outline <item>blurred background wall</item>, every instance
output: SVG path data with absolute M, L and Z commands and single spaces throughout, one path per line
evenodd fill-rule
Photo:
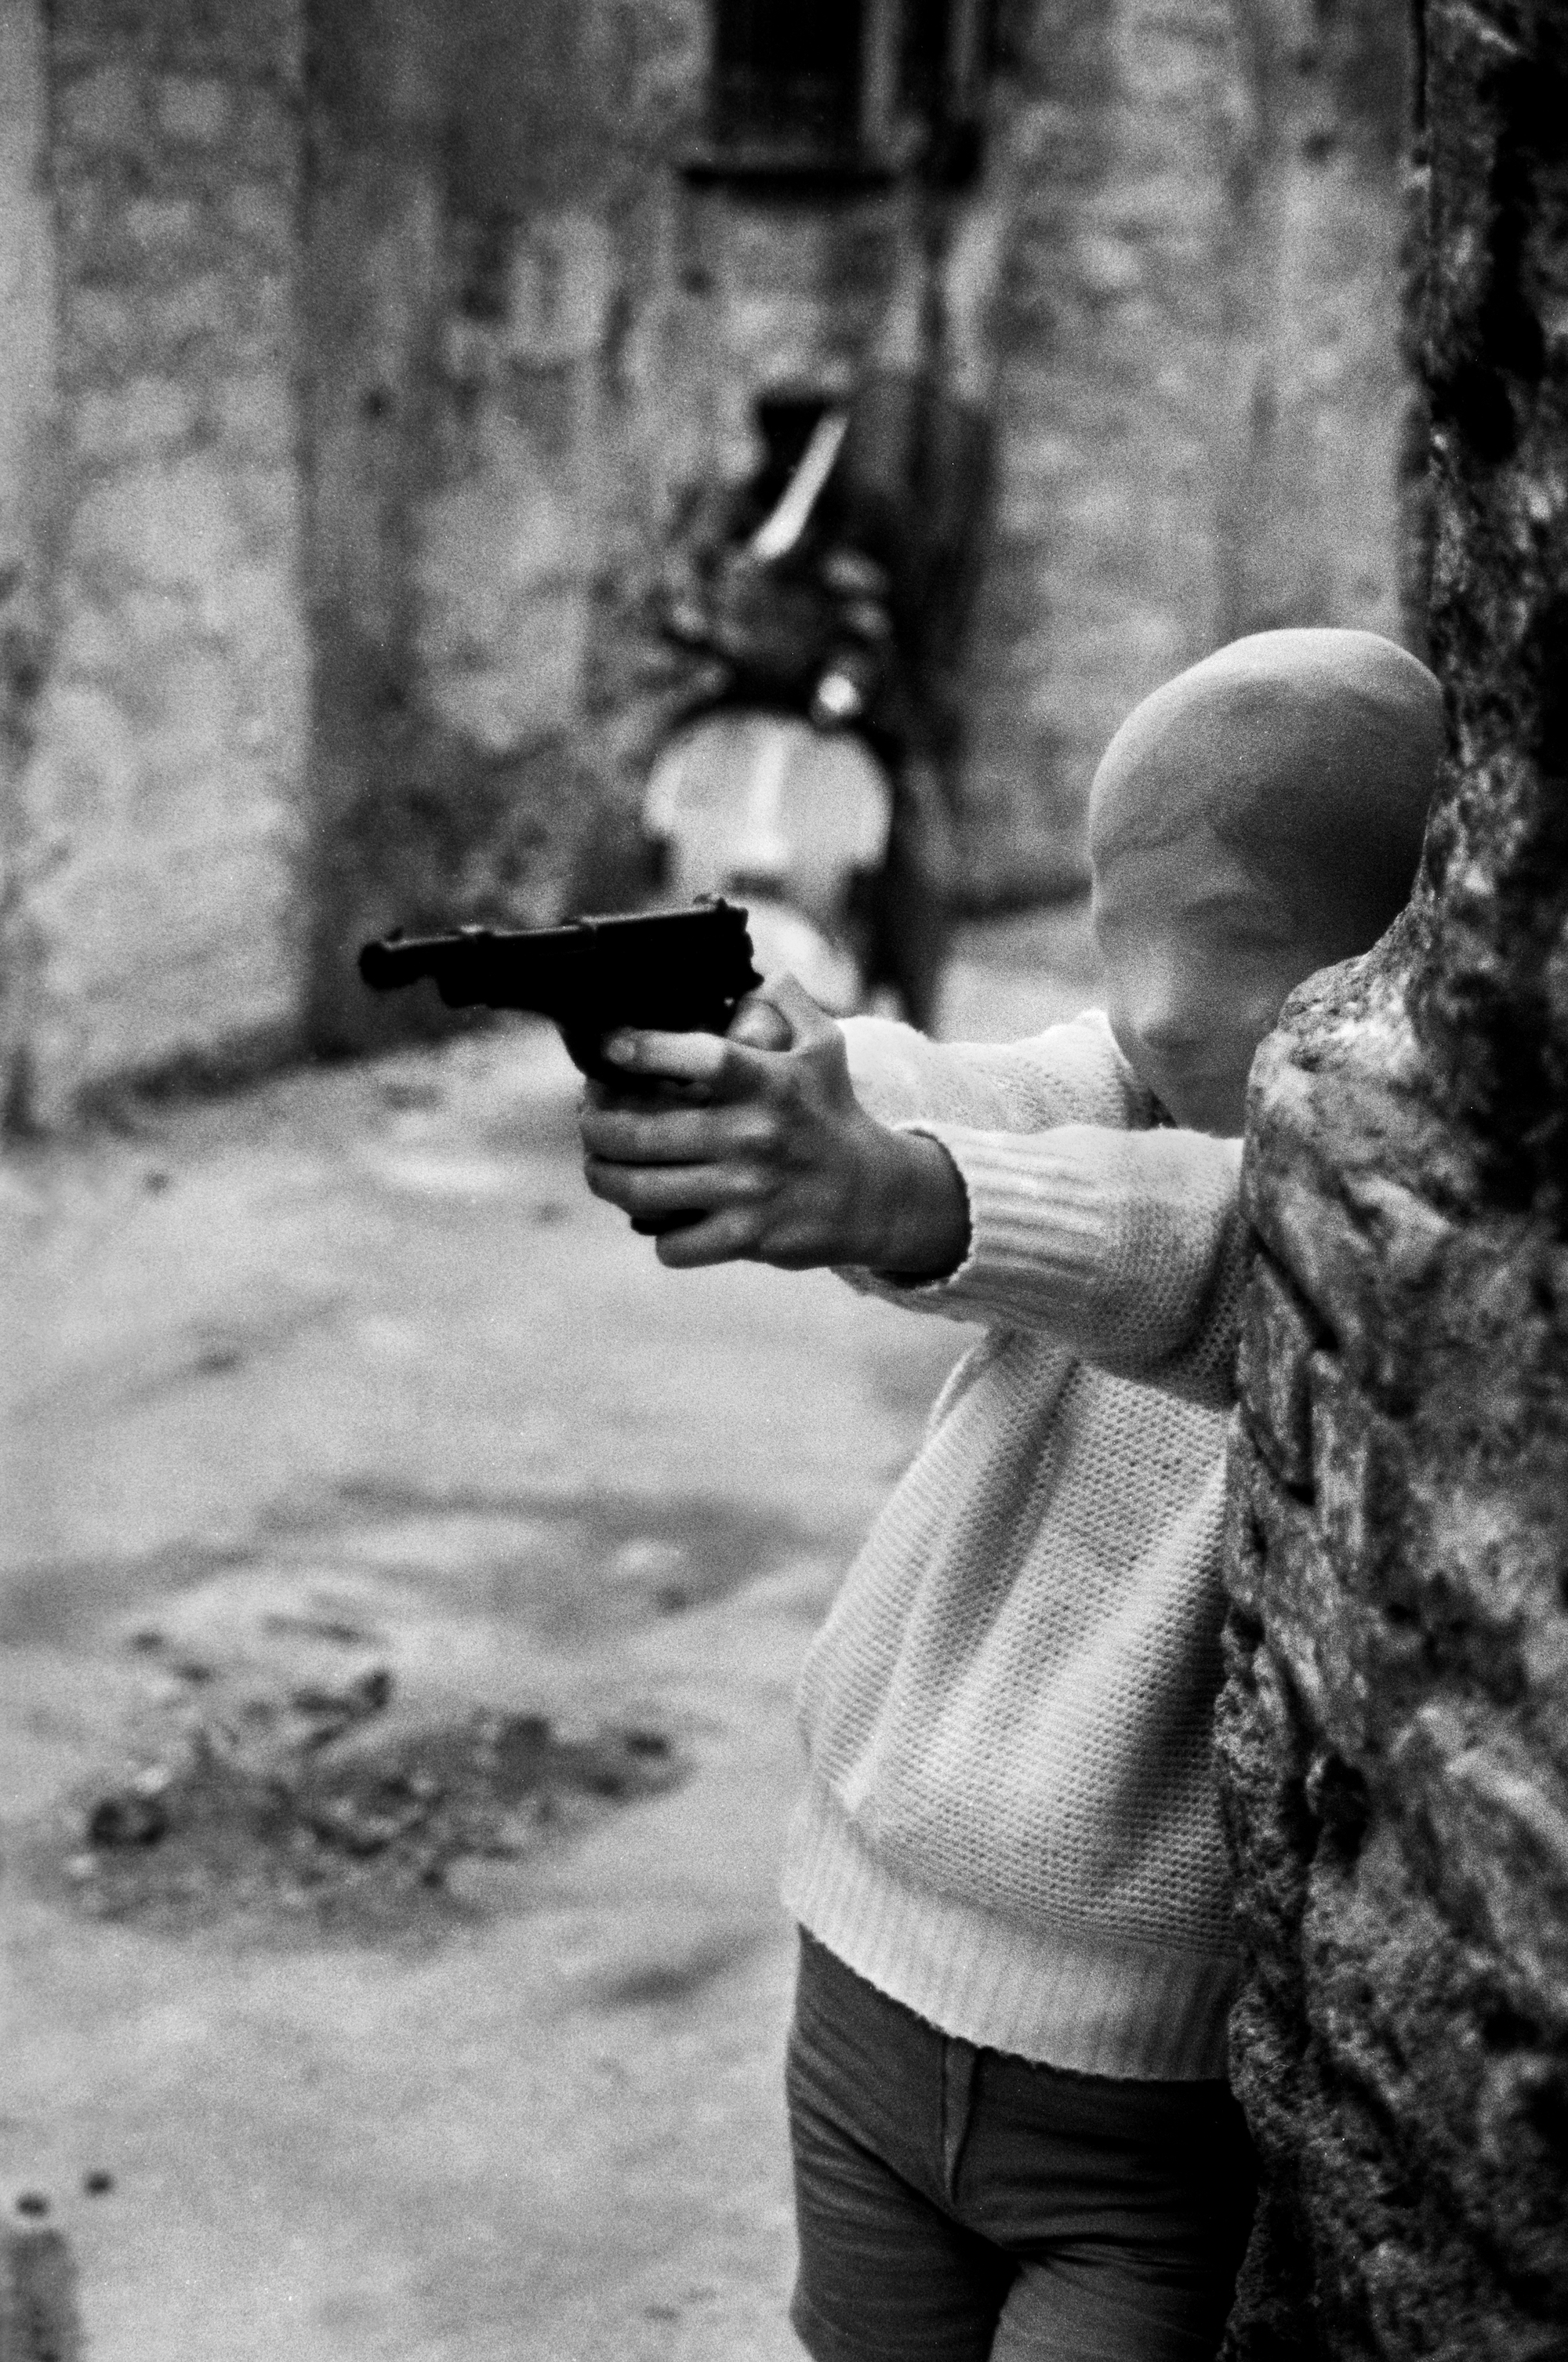
M 867 361 L 926 362 L 996 413 L 1000 457 L 968 677 L 969 740 L 957 811 L 965 903 L 991 910 L 1080 888 L 1084 797 L 1099 747 L 1138 696 L 1214 644 L 1257 624 L 1338 621 L 1402 631 L 1419 563 L 1401 544 L 1399 485 L 1413 437 L 1397 325 L 1406 88 L 1403 13 L 1357 0 L 1007 0 L 996 28 L 982 172 L 957 188 L 897 174 L 878 187 L 736 185 L 679 169 L 703 121 L 709 0 L 0 0 L 0 1076 L 11 1122 L 56 1122 L 126 1076 L 228 1074 L 302 1050 L 360 1047 L 380 1022 L 351 979 L 353 945 L 393 919 L 539 921 L 637 892 L 636 800 L 668 705 L 645 595 L 682 492 L 748 468 L 750 398 L 779 381 L 842 388 Z

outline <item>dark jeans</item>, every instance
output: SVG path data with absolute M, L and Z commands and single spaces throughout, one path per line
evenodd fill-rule
M 1241 2113 L 1224 2082 L 1128 2081 L 1055 2070 L 948 2037 L 868 1984 L 805 1935 L 787 2070 L 801 2255 L 790 2320 L 815 2362 L 1211 2362 L 1222 2331 L 1253 2211 L 1255 2162 Z

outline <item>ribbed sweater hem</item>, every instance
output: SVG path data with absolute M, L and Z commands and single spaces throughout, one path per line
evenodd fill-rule
M 813 1780 L 795 1815 L 785 1849 L 784 1904 L 807 1930 L 860 1976 L 942 2031 L 981 2047 L 1080 2072 L 1121 2079 L 1189 2081 L 1225 2076 L 1225 2021 L 1236 1989 L 1237 1965 L 1231 1954 L 1137 1942 L 1038 1920 L 1026 1926 L 964 1902 L 910 1887 L 874 1856 L 825 1787 Z

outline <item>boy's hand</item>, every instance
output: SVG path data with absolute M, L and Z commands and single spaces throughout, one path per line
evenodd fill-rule
M 853 1092 L 842 1030 L 788 977 L 742 1004 L 727 1038 L 698 1033 L 626 1032 L 611 1037 L 604 1053 L 629 1077 L 626 1093 L 592 1085 L 580 1120 L 589 1187 L 648 1228 L 677 1220 L 680 1227 L 659 1230 L 657 1249 L 661 1263 L 679 1268 L 748 1258 L 791 1269 L 842 1263 L 933 1276 L 955 1267 L 967 1245 L 967 1209 L 955 1169 L 939 1143 L 884 1128 L 866 1112 Z M 651 1103 L 645 1091 L 649 1081 L 664 1087 Z
M 790 1048 L 794 1039 L 793 1026 L 782 1008 L 773 1002 L 766 988 L 753 992 L 740 1001 L 724 1036 L 727 1041 L 762 1051 L 782 1051 Z M 792 977 L 779 979 L 788 988 L 800 991 Z

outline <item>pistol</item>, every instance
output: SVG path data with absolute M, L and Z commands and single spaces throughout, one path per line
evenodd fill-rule
M 754 966 L 745 909 L 706 898 L 690 908 L 653 913 L 577 918 L 557 927 L 508 931 L 474 925 L 431 936 L 390 935 L 364 945 L 359 955 L 359 975 L 371 990 L 391 990 L 429 977 L 447 1007 L 526 1010 L 545 1016 L 558 1027 L 569 1055 L 583 1074 L 625 1085 L 601 1059 L 602 1040 L 618 1028 L 725 1032 L 741 999 L 764 981 Z

